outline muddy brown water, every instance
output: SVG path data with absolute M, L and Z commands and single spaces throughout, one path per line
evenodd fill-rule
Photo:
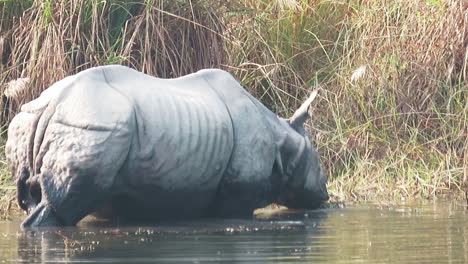
M 21 231 L 19 227 L 20 219 L 0 222 L 0 262 L 11 263 L 73 263 L 77 262 L 96 263 L 275 263 L 303 262 L 308 263 L 468 263 L 468 211 L 466 202 L 453 201 L 410 205 L 393 206 L 369 204 L 344 208 L 326 209 L 288 214 L 265 220 L 243 219 L 216 220 L 210 219 L 183 222 L 161 223 L 151 226 L 124 226 L 93 221 L 86 221 L 74 228 L 53 228 Z

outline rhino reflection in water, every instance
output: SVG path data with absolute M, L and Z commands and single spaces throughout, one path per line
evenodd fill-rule
M 59 81 L 43 92 L 39 98 L 22 106 L 21 111 L 9 125 L 6 156 L 17 181 L 19 206 L 28 213 L 22 227 L 37 226 L 73 225 L 89 214 L 106 210 L 107 216 L 130 220 L 143 221 L 210 216 L 229 217 L 249 215 L 256 208 L 275 202 L 296 208 L 315 208 L 328 198 L 325 176 L 320 167 L 317 153 L 314 149 L 303 126 L 312 96 L 296 112 L 290 120 L 279 118 L 243 89 L 230 74 L 221 70 L 204 70 L 177 79 L 158 79 L 125 67 L 113 65 L 93 68 Z

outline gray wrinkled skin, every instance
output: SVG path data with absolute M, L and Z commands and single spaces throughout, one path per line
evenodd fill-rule
M 317 153 L 311 144 L 302 124 L 307 117 L 307 105 L 301 107 L 290 121 L 279 118 L 243 89 L 230 74 L 221 70 L 204 70 L 177 79 L 158 79 L 122 66 L 113 65 L 93 68 L 59 81 L 43 92 L 39 98 L 22 106 L 21 111 L 10 124 L 6 152 L 8 162 L 17 180 L 19 206 L 29 213 L 22 227 L 74 225 L 88 214 L 94 213 L 98 215 L 136 221 L 151 221 L 209 216 L 220 217 L 247 216 L 255 209 L 273 202 L 279 202 L 290 207 L 315 208 L 328 199 L 325 177 L 320 167 Z

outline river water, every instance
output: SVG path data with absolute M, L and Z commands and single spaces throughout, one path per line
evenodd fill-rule
M 76 262 L 99 263 L 235 263 L 288 263 L 295 262 L 318 263 L 468 263 L 468 210 L 466 202 L 454 201 L 398 206 L 372 204 L 287 214 L 264 220 L 245 219 L 241 220 L 202 220 L 186 222 L 163 223 L 153 226 L 128 226 L 124 227 L 95 221 L 85 221 L 72 228 L 55 228 L 23 231 L 19 229 L 20 220 L 0 222 L 0 262 L 11 263 L 72 263 Z

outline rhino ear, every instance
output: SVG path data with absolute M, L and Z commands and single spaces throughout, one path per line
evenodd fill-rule
M 289 120 L 289 122 L 292 126 L 297 127 L 302 127 L 305 121 L 310 117 L 308 113 L 308 111 L 312 102 L 315 98 L 317 96 L 318 90 L 314 90 L 306 101 L 300 106 Z

